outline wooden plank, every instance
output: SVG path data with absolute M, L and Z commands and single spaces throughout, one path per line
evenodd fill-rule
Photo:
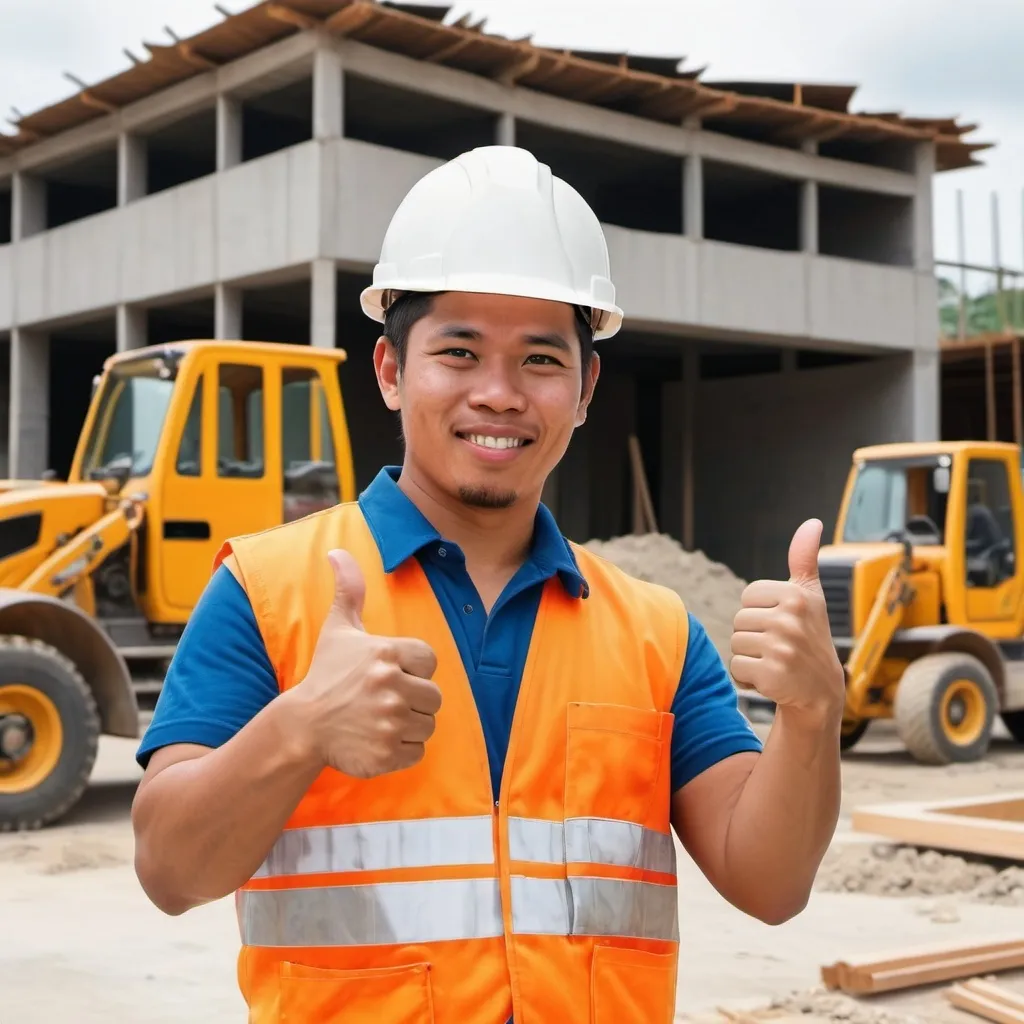
M 971 977 L 976 975 L 1024 967 L 1024 937 L 1018 936 L 996 941 L 953 946 L 934 946 L 921 950 L 897 952 L 862 961 L 839 961 L 821 968 L 822 981 L 827 989 L 844 991 L 850 994 L 864 994 L 890 991 Z
M 1024 1013 L 1003 1001 L 999 994 L 1004 990 L 998 990 L 995 998 L 981 993 L 969 986 L 955 985 L 945 993 L 946 999 L 956 1008 L 966 1011 L 994 1024 L 1024 1024 Z
M 1024 823 L 1020 810 L 1024 803 L 1024 792 L 1009 792 L 993 796 L 946 801 L 894 803 L 862 807 L 853 812 L 851 824 L 855 831 L 883 836 L 910 845 L 966 852 L 1024 862 Z
M 980 996 L 1020 1012 L 1024 1012 L 1024 995 L 1012 991 L 1000 985 L 977 978 L 973 978 L 955 987 L 967 989 L 973 994 Z

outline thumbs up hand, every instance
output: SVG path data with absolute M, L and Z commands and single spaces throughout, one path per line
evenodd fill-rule
M 436 714 L 441 704 L 441 691 L 431 679 L 438 661 L 431 647 L 417 638 L 376 637 L 366 632 L 361 621 L 366 584 L 357 563 L 347 551 L 335 550 L 328 553 L 335 580 L 334 598 L 323 623 L 309 669 L 303 681 L 282 696 L 303 707 L 302 721 L 308 725 L 310 738 L 322 763 L 352 777 L 365 779 L 412 766 L 423 758 L 426 742 L 434 732 Z
M 755 690 L 778 706 L 802 713 L 815 725 L 840 722 L 845 699 L 845 674 L 832 641 L 824 595 L 818 573 L 818 553 L 823 526 L 819 520 L 807 520 L 795 531 L 789 550 L 789 581 L 758 580 L 746 587 L 734 623 L 731 666 L 732 676 L 739 687 Z

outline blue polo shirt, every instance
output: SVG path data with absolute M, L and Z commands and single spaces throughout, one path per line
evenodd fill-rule
M 485 736 L 494 793 L 498 795 L 516 699 L 544 583 L 555 575 L 571 596 L 585 600 L 589 592 L 570 547 L 546 506 L 538 507 L 531 553 L 487 615 L 457 545 L 443 538 L 397 485 L 399 467 L 385 467 L 358 499 L 381 555 L 384 570 L 390 573 L 409 558 L 418 558 L 448 621 L 469 678 Z M 223 565 L 212 577 L 189 619 L 163 684 L 154 715 L 137 752 L 138 764 L 145 767 L 153 751 L 168 744 L 189 743 L 217 747 L 225 743 L 278 694 L 277 680 L 245 591 Z M 722 759 L 744 751 L 760 751 L 761 743 L 739 710 L 736 693 L 723 662 L 698 621 L 690 615 L 688 647 L 682 677 L 673 702 L 672 781 L 673 792 Z

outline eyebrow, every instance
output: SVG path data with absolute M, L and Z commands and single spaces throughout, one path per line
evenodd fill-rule
M 570 354 L 572 350 L 568 341 L 558 331 L 539 334 L 530 334 L 526 335 L 527 342 L 532 345 L 552 348 Z M 478 330 L 462 324 L 454 323 L 441 327 L 438 332 L 438 336 L 445 338 L 479 341 L 483 341 L 483 336 Z

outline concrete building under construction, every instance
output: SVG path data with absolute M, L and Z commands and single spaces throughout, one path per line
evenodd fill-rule
M 567 534 L 580 540 L 629 530 L 633 504 L 628 438 L 638 437 L 660 527 L 747 575 L 782 572 L 787 541 L 801 517 L 832 519 L 853 446 L 939 436 L 939 347 L 931 220 L 933 175 L 972 164 L 976 149 L 955 121 L 848 113 L 852 87 L 712 82 L 676 60 L 549 49 L 488 34 L 468 17 L 451 23 L 445 8 L 353 0 L 276 0 L 230 16 L 192 38 L 148 45 L 149 58 L 19 121 L 17 135 L 0 137 L 0 470 L 20 478 L 68 469 L 97 369 L 111 352 L 183 337 L 240 338 L 345 347 L 344 387 L 360 487 L 387 461 L 400 460 L 398 430 L 377 391 L 370 355 L 378 331 L 357 308 L 389 219 L 406 190 L 425 172 L 469 147 L 495 143 L 524 145 L 581 191 L 605 223 L 626 328 L 602 348 L 602 380 L 588 423 L 574 441 L 548 496 Z

